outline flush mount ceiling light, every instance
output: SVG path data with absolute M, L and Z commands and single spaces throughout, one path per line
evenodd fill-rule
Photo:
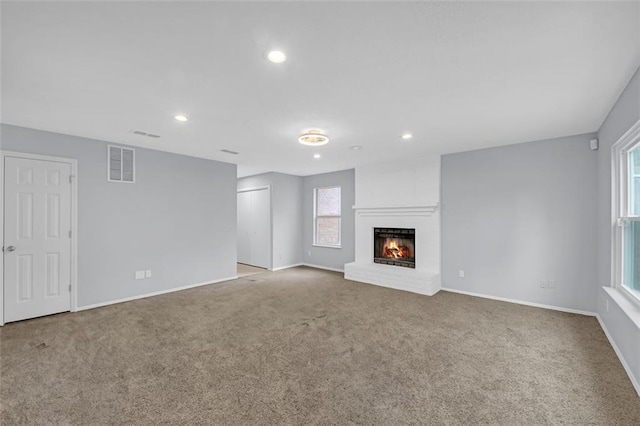
M 274 63 L 282 63 L 286 61 L 286 55 L 281 51 L 277 51 L 276 50 L 268 52 L 267 56 L 268 60 Z
M 189 118 L 184 115 L 177 115 L 173 117 L 175 118 L 174 119 L 181 122 L 187 122 Z
M 401 136 L 403 140 L 408 140 L 412 138 L 414 136 L 410 133 L 403 133 L 402 136 Z
M 321 157 L 321 155 L 317 153 L 313 155 L 313 158 L 316 159 L 320 159 Z
M 329 141 L 328 137 L 318 130 L 310 130 L 299 136 L 298 141 L 299 143 L 310 146 L 319 146 L 327 144 Z

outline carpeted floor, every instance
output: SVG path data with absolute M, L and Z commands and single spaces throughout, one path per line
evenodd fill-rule
M 640 425 L 640 401 L 614 352 L 594 318 L 442 292 L 429 297 L 343 280 L 341 274 L 300 267 L 72 314 L 63 314 L 11 324 L 0 329 L 2 424 L 350 424 L 489 424 L 522 425 L 567 424 Z
M 268 270 L 263 268 L 257 267 L 250 265 L 239 263 L 237 263 L 237 274 L 238 278 L 246 277 L 252 275 L 260 273 L 267 272 Z

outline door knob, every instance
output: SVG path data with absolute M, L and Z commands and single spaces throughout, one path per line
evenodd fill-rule
M 15 251 L 15 246 L 8 246 L 6 249 L 7 252 L 11 252 Z

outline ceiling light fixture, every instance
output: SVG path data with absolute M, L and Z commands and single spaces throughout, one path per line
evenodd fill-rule
M 187 122 L 189 118 L 184 115 L 177 115 L 173 117 L 175 118 L 174 119 L 181 122 Z
M 286 61 L 286 55 L 281 51 L 272 51 L 268 52 L 267 57 L 271 62 L 276 63 L 282 63 Z
M 402 139 L 407 140 L 411 139 L 414 136 L 410 133 L 405 133 L 403 134 L 402 135 Z
M 324 135 L 321 131 L 317 130 L 310 130 L 299 136 L 298 141 L 299 143 L 310 146 L 321 146 L 327 144 L 329 140 L 328 136 Z
M 317 153 L 313 155 L 313 158 L 316 159 L 320 159 L 321 157 L 321 155 Z

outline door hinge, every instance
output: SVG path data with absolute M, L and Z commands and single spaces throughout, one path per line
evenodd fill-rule
M 72 236 L 72 232 L 70 229 L 68 233 L 69 237 L 70 239 Z
M 71 292 L 71 284 L 69 284 L 69 288 L 68 286 L 69 289 L 69 292 Z
M 69 183 L 71 184 L 72 183 L 73 175 L 69 175 Z

